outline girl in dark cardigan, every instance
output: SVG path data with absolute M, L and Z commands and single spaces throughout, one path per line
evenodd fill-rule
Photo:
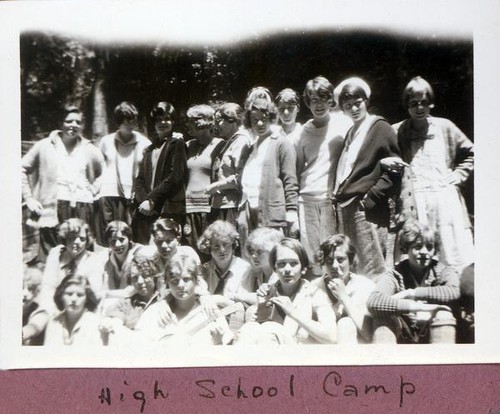
M 333 196 L 338 218 L 338 230 L 352 239 L 358 250 L 361 273 L 373 278 L 385 271 L 386 246 L 390 214 L 388 202 L 389 196 L 394 193 L 398 178 L 381 169 L 380 160 L 386 157 L 399 154 L 395 134 L 390 124 L 381 117 L 370 114 L 367 109 L 371 91 L 366 82 L 358 78 L 349 78 L 336 87 L 339 92 L 339 103 L 344 113 L 351 118 L 354 124 L 343 141 L 338 141 L 339 150 L 333 152 L 334 189 Z

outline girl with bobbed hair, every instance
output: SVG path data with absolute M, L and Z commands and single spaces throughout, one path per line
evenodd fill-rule
M 214 136 L 214 119 L 215 111 L 209 106 L 204 104 L 191 106 L 186 113 L 188 133 L 192 139 L 187 144 L 187 171 L 186 202 L 186 220 L 183 230 L 184 237 L 190 246 L 197 250 L 197 241 L 211 221 L 210 216 L 211 210 L 210 197 L 206 190 L 210 185 L 212 177 L 212 170 L 215 160 L 224 144 L 223 140 Z
M 177 253 L 189 254 L 196 260 L 200 262 L 198 254 L 193 248 L 189 246 L 181 245 L 182 229 L 181 225 L 171 218 L 158 218 L 153 224 L 151 228 L 151 232 L 153 244 L 145 246 L 139 250 L 139 254 L 150 257 L 154 260 L 163 274 L 170 259 Z M 165 279 L 163 277 L 158 280 L 159 289 L 162 293 L 166 288 Z
M 79 346 L 98 346 L 103 345 L 99 329 L 99 318 L 94 312 L 98 304 L 97 299 L 86 277 L 70 274 L 64 278 L 56 289 L 54 296 L 54 301 L 60 313 L 48 322 L 45 335 L 44 345 L 54 347 L 66 345 Z
M 206 193 L 211 196 L 211 220 L 221 219 L 229 222 L 235 226 L 237 222 L 237 213 L 238 207 L 241 197 L 241 188 L 240 183 L 242 170 L 248 157 L 252 142 L 249 134 L 245 128 L 241 127 L 243 113 L 243 109 L 238 104 L 229 102 L 221 105 L 217 110 L 215 114 L 216 129 L 218 134 L 225 142 L 214 162 L 212 168 L 212 182 L 206 189 Z
M 91 223 L 93 219 L 94 209 L 93 205 L 94 197 L 97 193 L 96 181 L 104 167 L 104 159 L 101 151 L 93 145 L 91 141 L 83 137 L 84 118 L 81 109 L 72 105 L 67 105 L 63 108 L 60 128 L 51 132 L 48 137 L 36 142 L 33 146 L 22 158 L 22 192 L 23 204 L 29 212 L 29 226 L 39 229 L 40 241 L 38 253 L 38 260 L 42 262 L 46 259 L 50 249 L 57 245 L 57 225 L 69 218 L 76 217 Z
M 252 103 L 257 99 L 262 99 L 270 103 L 273 102 L 272 94 L 269 88 L 262 86 L 255 86 L 248 91 L 244 103 L 244 111 L 248 110 Z
M 99 180 L 99 223 L 98 242 L 104 245 L 104 232 L 108 223 L 114 220 L 119 220 L 130 224 L 132 215 L 132 205 L 134 189 L 134 182 L 137 176 L 144 151 L 151 143 L 149 139 L 137 130 L 139 113 L 135 105 L 128 101 L 123 101 L 114 108 L 114 119 L 118 130 L 101 138 L 98 146 L 104 155 L 106 165 L 102 175 Z
M 336 332 L 335 315 L 330 301 L 327 295 L 302 277 L 307 272 L 309 264 L 307 253 L 299 241 L 295 239 L 285 238 L 271 250 L 269 259 L 279 279 L 275 284 L 269 285 L 265 284 L 258 290 L 259 302 L 257 309 L 256 321 L 245 323 L 239 333 L 238 344 L 266 344 L 270 343 L 287 344 L 322 343 L 336 343 Z
M 294 145 L 299 138 L 302 131 L 302 125 L 296 121 L 297 116 L 300 109 L 300 96 L 296 91 L 290 88 L 285 88 L 278 93 L 275 100 L 277 106 L 279 118 L 279 123 L 284 133 Z
M 370 278 L 374 278 L 385 271 L 388 233 L 390 218 L 389 197 L 396 193 L 399 182 L 398 177 L 390 174 L 382 169 L 380 161 L 386 157 L 399 156 L 395 133 L 390 124 L 384 118 L 370 114 L 368 108 L 371 90 L 368 84 L 362 79 L 355 77 L 344 80 L 337 86 L 339 103 L 343 112 L 352 120 L 353 124 L 334 152 L 332 167 L 334 172 L 333 199 L 338 219 L 338 233 L 343 233 L 351 239 L 357 248 L 360 272 Z
M 457 308 L 460 291 L 459 271 L 454 266 L 440 266 L 436 256 L 438 241 L 434 230 L 414 219 L 410 219 L 403 225 L 399 235 L 401 253 L 407 255 L 396 266 L 378 279 L 375 289 L 368 299 L 367 306 L 375 321 L 373 343 L 455 343 L 456 321 L 452 313 L 452 308 Z
M 144 311 L 161 299 L 161 295 L 158 281 L 164 277 L 157 264 L 152 258 L 138 254 L 132 258 L 126 272 L 126 276 L 130 285 L 133 286 L 135 293 L 129 297 L 117 302 L 112 306 L 108 307 L 104 313 L 105 317 L 101 322 L 100 329 L 103 334 L 116 334 L 111 340 L 115 342 L 126 341 L 127 336 L 121 337 L 128 334 L 123 331 L 123 327 L 133 330 Z
M 257 290 L 263 283 L 273 283 L 277 281 L 277 277 L 269 260 L 269 255 L 272 249 L 285 237 L 283 233 L 276 229 L 265 227 L 260 227 L 251 232 L 247 240 L 245 247 L 245 256 L 249 262 L 252 268 L 252 275 L 254 282 L 254 289 Z
M 219 294 L 225 296 L 231 300 L 239 302 L 248 302 L 252 300 L 252 281 L 250 273 L 251 267 L 246 261 L 235 255 L 239 237 L 236 228 L 228 222 L 219 220 L 209 225 L 198 242 L 198 246 L 201 252 L 210 255 L 211 259 L 202 265 L 202 270 L 203 276 L 208 286 L 209 293 L 214 294 Z
M 337 326 L 338 343 L 366 343 L 371 341 L 372 329 L 372 321 L 366 306 L 367 301 L 375 286 L 374 282 L 364 276 L 355 273 L 357 264 L 355 247 L 350 238 L 342 234 L 337 234 L 329 237 L 321 243 L 316 259 L 323 269 L 323 276 L 313 282 L 318 288 L 328 294 L 334 308 Z
M 104 267 L 103 288 L 107 290 L 106 296 L 111 297 L 128 297 L 133 291 L 128 280 L 126 275 L 128 267 L 133 259 L 143 247 L 141 244 L 132 242 L 132 229 L 127 223 L 116 220 L 109 223 L 104 233 L 104 241 L 109 248 L 100 253 L 105 263 Z
M 403 92 L 402 102 L 410 117 L 393 126 L 397 133 L 398 144 L 401 151 L 401 159 L 389 159 L 385 166 L 389 171 L 402 172 L 401 193 L 399 203 L 399 223 L 403 223 L 410 218 L 415 218 L 437 230 L 440 237 L 439 247 L 440 251 L 440 260 L 445 264 L 463 268 L 473 262 L 474 250 L 472 227 L 461 190 L 466 183 L 474 168 L 474 153 L 473 144 L 457 126 L 448 119 L 435 117 L 430 114 L 435 102 L 434 93 L 430 84 L 418 75 L 410 81 Z
M 134 183 L 135 202 L 137 206 L 132 219 L 132 227 L 135 241 L 144 244 L 148 244 L 150 240 L 150 226 L 159 217 L 170 217 L 183 225 L 185 213 L 185 181 L 187 172 L 186 159 L 186 146 L 182 134 L 173 131 L 174 124 L 175 108 L 171 103 L 164 101 L 157 103 L 150 113 L 156 132 L 151 136 L 152 144 L 145 149 L 142 160 L 139 165 L 137 177 Z
M 199 263 L 190 255 L 182 253 L 176 253 L 167 264 L 165 274 L 169 289 L 167 296 L 162 300 L 153 304 L 144 311 L 135 328 L 137 334 L 152 341 L 168 341 L 168 345 L 186 345 L 190 344 L 203 345 L 209 345 L 228 344 L 233 338 L 225 317 L 221 315 L 208 316 L 203 307 L 199 303 L 197 296 L 201 274 Z M 234 303 L 217 294 L 213 299 L 223 308 Z M 168 319 L 161 316 L 168 314 Z
M 277 117 L 277 109 L 273 102 L 259 98 L 252 102 L 245 112 L 244 123 L 252 131 L 254 142 L 252 149 L 242 172 L 242 197 L 239 208 L 238 226 L 243 246 L 249 233 L 256 228 L 264 226 L 283 230 L 287 234 L 294 235 L 298 234 L 298 219 L 297 210 L 298 188 L 295 163 L 296 159 L 293 145 L 280 130 L 272 127 Z
M 23 338 L 27 339 L 37 335 L 45 329 L 48 319 L 55 314 L 56 309 L 53 299 L 54 292 L 64 278 L 69 275 L 79 275 L 88 279 L 94 292 L 99 295 L 103 288 L 104 261 L 101 256 L 87 249 L 92 244 L 93 238 L 89 225 L 79 218 L 71 218 L 60 225 L 59 234 L 62 244 L 55 247 L 50 251 L 43 274 L 39 299 L 40 306 L 33 315 L 29 323 L 23 327 Z
M 351 120 L 336 108 L 332 109 L 335 105 L 333 101 L 334 91 L 332 83 L 323 76 L 317 76 L 307 82 L 303 92 L 303 99 L 312 116 L 304 125 L 295 145 L 297 156 L 297 177 L 299 184 L 298 211 L 299 216 L 300 238 L 312 263 L 322 240 L 331 234 L 336 232 L 336 225 L 335 214 L 331 199 L 333 188 L 333 176 L 332 161 L 335 155 L 336 143 L 341 141 L 352 124 Z M 321 276 L 321 267 L 314 263 L 312 267 L 313 274 L 317 277 Z

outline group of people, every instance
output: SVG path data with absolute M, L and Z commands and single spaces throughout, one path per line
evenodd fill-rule
M 403 92 L 402 102 L 410 118 L 394 125 L 369 111 L 371 87 L 359 77 L 348 78 L 335 87 L 320 75 L 306 83 L 302 100 L 313 117 L 303 125 L 297 122 L 301 99 L 298 93 L 288 87 L 274 97 L 266 87 L 251 88 L 243 104 L 194 105 L 186 111 L 187 137 L 175 131 L 176 110 L 170 102 L 159 102 L 149 114 L 155 131 L 149 138 L 137 131 L 138 110 L 131 102 L 122 102 L 113 111 L 118 129 L 95 144 L 82 137 L 83 113 L 76 107 L 67 107 L 60 128 L 32 147 L 22 159 L 24 230 L 37 234 L 37 255 L 26 265 L 22 339 L 24 344 L 69 345 L 109 345 L 164 341 L 171 344 L 245 344 L 473 342 L 473 232 L 460 189 L 474 168 L 473 144 L 450 120 L 430 116 L 435 97 L 431 85 L 421 77 L 412 78 Z M 35 264 L 44 271 L 38 281 L 33 277 Z

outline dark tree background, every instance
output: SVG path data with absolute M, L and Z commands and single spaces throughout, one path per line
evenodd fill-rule
M 269 87 L 275 95 L 281 88 L 290 87 L 301 93 L 306 81 L 320 74 L 326 76 L 335 84 L 349 76 L 356 75 L 365 79 L 372 87 L 371 112 L 385 116 L 391 123 L 402 120 L 407 114 L 400 104 L 401 91 L 412 76 L 421 75 L 433 85 L 437 99 L 433 115 L 450 118 L 473 140 L 473 40 L 459 40 L 390 35 L 375 31 L 322 31 L 314 33 L 297 33 L 262 36 L 249 39 L 235 46 L 175 47 L 165 43 L 145 45 L 118 45 L 66 37 L 58 34 L 35 32 L 23 33 L 20 39 L 21 61 L 22 130 L 23 152 L 34 141 L 42 138 L 60 125 L 60 110 L 66 101 L 81 106 L 86 115 L 86 136 L 96 140 L 116 127 L 112 121 L 112 109 L 123 100 L 130 100 L 136 104 L 141 114 L 141 129 L 148 134 L 147 113 L 158 100 L 170 100 L 179 111 L 179 119 L 175 129 L 183 131 L 182 115 L 190 105 L 197 103 L 217 103 L 223 101 L 242 102 L 247 92 L 252 86 L 261 85 Z M 298 119 L 303 121 L 309 118 L 308 109 L 302 106 Z M 472 179 L 466 197 L 472 210 Z
M 406 113 L 399 103 L 402 90 L 410 78 L 418 74 L 426 78 L 435 88 L 437 102 L 434 114 L 452 119 L 469 137 L 473 138 L 473 54 L 472 41 L 428 39 L 388 35 L 374 32 L 325 32 L 268 36 L 250 39 L 233 47 L 175 47 L 160 43 L 147 46 L 104 44 L 47 33 L 22 33 L 21 40 L 22 140 L 38 140 L 60 124 L 59 111 L 66 101 L 82 106 L 86 114 L 86 134 L 96 139 L 114 128 L 111 117 L 113 108 L 123 100 L 133 101 L 138 107 L 145 123 L 147 111 L 159 100 L 171 100 L 181 113 L 194 103 L 216 103 L 224 100 L 242 102 L 248 89 L 256 85 L 268 86 L 275 94 L 284 87 L 292 87 L 301 93 L 307 80 L 319 74 L 326 76 L 335 84 L 347 76 L 356 75 L 363 77 L 372 87 L 372 111 L 385 116 L 391 123 L 403 119 Z M 106 129 L 100 131 L 94 122 L 96 118 L 109 122 Z M 309 117 L 307 109 L 302 107 L 299 116 L 303 121 Z

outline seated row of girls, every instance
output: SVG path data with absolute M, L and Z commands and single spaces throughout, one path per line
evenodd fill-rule
M 70 275 L 64 278 L 54 294 L 54 301 L 61 312 L 48 321 L 44 344 L 50 346 L 71 345 L 77 347 L 86 347 L 106 345 L 119 346 L 143 343 L 148 340 L 156 341 L 163 340 L 179 345 L 187 343 L 206 344 L 228 343 L 234 337 L 223 315 L 213 321 L 208 320 L 198 302 L 195 294 L 200 275 L 198 262 L 190 255 L 179 253 L 174 256 L 167 266 L 166 275 L 169 288 L 168 295 L 161 299 L 155 287 L 159 276 L 151 259 L 138 256 L 131 264 L 131 282 L 138 293 L 128 299 L 123 301 L 105 318 L 95 311 L 98 307 L 98 301 L 86 278 L 82 276 Z M 163 310 L 163 306 L 168 306 L 168 313 Z M 163 315 L 168 315 L 168 319 L 161 319 Z
M 282 343 L 336 343 L 369 342 L 371 337 L 371 319 L 366 311 L 366 300 L 373 287 L 373 282 L 354 273 L 355 255 L 352 243 L 343 234 L 329 237 L 321 246 L 321 251 L 318 258 L 324 269 L 324 275 L 310 284 L 303 276 L 308 268 L 307 254 L 298 241 L 287 238 L 274 245 L 269 254 L 270 262 L 275 274 L 257 290 L 256 301 L 276 308 L 271 321 L 262 320 L 245 324 L 237 336 L 237 343 L 264 343 L 268 341 Z M 421 334 L 435 332 L 434 336 L 420 341 L 454 341 L 454 324 L 447 305 L 452 305 L 458 298 L 458 277 L 453 268 L 447 268 L 442 272 L 437 272 L 433 254 L 434 235 L 429 229 L 416 222 L 408 222 L 403 229 L 401 237 L 403 251 L 408 253 L 408 258 L 380 280 L 369 302 L 370 312 L 375 316 L 376 326 L 374 342 L 379 342 L 391 332 L 400 340 L 400 335 L 411 327 Z M 183 313 L 176 314 L 178 297 L 169 289 L 167 296 L 174 299 L 161 300 L 158 290 L 158 267 L 153 259 L 137 256 L 132 259 L 129 272 L 130 281 L 137 293 L 117 307 L 113 316 L 130 328 L 134 327 L 144 310 L 157 303 L 149 315 L 149 322 L 138 323 L 139 328 L 156 334 L 143 334 L 150 338 L 168 338 L 174 334 L 161 334 L 167 325 L 176 326 L 174 315 L 182 317 Z M 194 310 L 197 295 L 212 296 L 203 292 L 200 265 L 194 254 L 180 251 L 172 257 L 182 256 L 185 263 L 192 263 L 193 290 L 189 310 Z M 67 320 L 71 312 L 51 322 L 64 339 L 63 343 L 74 343 L 75 332 L 80 332 L 80 324 Z M 210 336 L 217 343 L 228 343 L 236 331 L 229 334 L 220 327 L 216 329 L 211 325 Z M 411 314 L 424 311 L 431 312 L 424 323 L 389 323 L 398 314 L 401 320 L 420 321 Z M 218 232 L 211 231 L 210 245 L 217 247 L 219 234 L 223 239 L 227 236 L 220 227 Z M 205 316 L 201 324 L 188 325 L 194 333 L 210 324 Z M 218 296 L 217 305 L 225 307 L 234 302 L 228 297 Z M 437 336 L 435 326 L 444 327 L 447 336 Z M 60 286 L 66 286 L 68 280 L 75 279 L 75 275 L 68 275 Z M 335 326 L 324 325 L 328 320 L 336 322 Z M 61 310 L 61 297 L 54 301 Z M 167 265 L 167 275 L 176 273 Z M 235 229 L 228 227 L 229 233 L 235 235 Z M 201 306 L 197 313 L 203 314 L 205 309 Z M 84 320 L 95 320 L 92 316 L 87 315 Z M 231 253 L 227 253 L 231 260 L 237 259 Z M 72 302 L 66 305 L 73 309 L 76 305 Z M 417 286 L 414 292 L 405 288 Z M 218 253 L 220 249 L 214 248 L 213 255 Z M 204 271 L 206 277 L 215 276 Z M 324 317 L 331 313 L 333 319 Z M 85 289 L 91 289 L 87 281 Z M 220 282 L 229 283 L 230 278 Z M 186 289 L 182 288 L 180 292 L 184 294 Z M 427 333 L 421 326 L 427 326 Z M 216 222 L 216 227 L 224 222 Z M 61 295 L 64 290 L 58 288 Z M 246 304 L 252 303 L 252 297 Z
M 132 230 L 126 223 L 119 221 L 109 223 L 104 234 L 109 248 L 97 253 L 89 249 L 93 244 L 94 240 L 89 225 L 79 218 L 71 218 L 62 223 L 59 229 L 59 236 L 61 243 L 50 251 L 40 284 L 40 291 L 37 298 L 38 308 L 31 314 L 29 319 L 23 327 L 23 341 L 27 343 L 44 331 L 48 320 L 55 310 L 53 296 L 57 287 L 66 276 L 75 275 L 85 277 L 89 282 L 98 299 L 109 300 L 129 297 L 135 293 L 126 275 L 127 270 L 133 258 L 145 246 L 132 242 Z

